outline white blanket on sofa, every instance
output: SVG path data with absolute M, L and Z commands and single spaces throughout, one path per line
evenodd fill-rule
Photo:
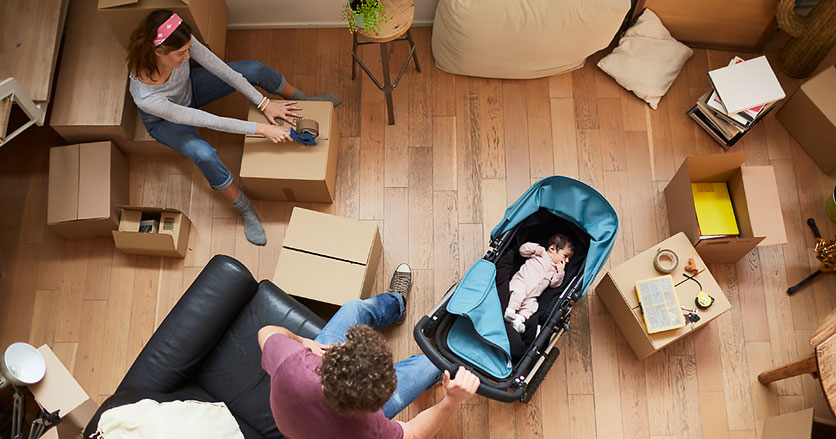
M 224 403 L 211 403 L 196 401 L 177 401 L 161 403 L 148 399 L 144 399 L 138 402 L 110 409 L 102 414 L 99 422 L 97 436 L 103 439 L 175 439 L 190 438 L 223 439 L 245 439 L 234 417 Z

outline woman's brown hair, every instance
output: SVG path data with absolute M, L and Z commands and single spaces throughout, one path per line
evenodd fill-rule
M 166 53 L 179 49 L 188 43 L 191 38 L 191 28 L 184 20 L 160 46 L 155 47 L 153 43 L 159 27 L 172 16 L 173 12 L 169 10 L 158 10 L 150 13 L 142 22 L 139 27 L 132 32 L 128 48 L 127 61 L 129 72 L 137 77 L 148 78 L 159 73 L 156 63 L 155 51 L 158 47 Z

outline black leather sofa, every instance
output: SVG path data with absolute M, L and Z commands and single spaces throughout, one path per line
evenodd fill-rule
M 257 282 L 245 266 L 231 257 L 218 255 L 209 262 L 152 336 L 112 396 L 105 401 L 85 429 L 84 439 L 96 432 L 100 414 L 107 409 L 149 398 L 161 402 L 177 400 L 197 400 L 211 402 L 224 402 L 236 419 L 246 439 L 270 439 L 282 437 L 273 420 L 269 402 L 270 378 L 261 368 L 261 353 L 257 341 L 257 330 L 266 325 L 280 325 L 304 337 L 314 338 L 326 323 L 308 309 L 294 300 L 268 280 Z

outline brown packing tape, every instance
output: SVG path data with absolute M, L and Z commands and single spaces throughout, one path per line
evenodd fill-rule
M 653 263 L 655 270 L 662 274 L 668 274 L 672 272 L 677 268 L 679 261 L 676 253 L 669 249 L 660 249 L 656 254 L 654 258 Z
M 315 138 L 319 136 L 319 124 L 317 121 L 309 119 L 301 119 L 296 122 L 296 133 L 309 133 Z

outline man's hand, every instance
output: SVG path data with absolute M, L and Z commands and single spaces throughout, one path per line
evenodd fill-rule
M 316 355 L 321 357 L 324 353 L 330 346 L 322 344 L 310 339 L 302 338 L 302 345 L 308 348 Z
M 277 124 L 275 118 L 280 118 L 286 121 L 295 127 L 295 123 L 294 118 L 300 118 L 303 116 L 293 111 L 301 111 L 302 107 L 295 106 L 296 101 L 284 102 L 279 102 L 271 101 L 263 111 L 268 120 L 275 125 Z
M 256 134 L 262 135 L 266 138 L 274 143 L 282 143 L 292 141 L 289 130 L 283 127 L 259 123 L 256 129 Z
M 469 399 L 475 394 L 479 387 L 480 383 L 479 378 L 462 366 L 460 366 L 454 379 L 451 379 L 450 372 L 445 369 L 442 380 L 443 385 L 447 392 L 446 398 L 450 399 L 451 403 L 458 404 Z

